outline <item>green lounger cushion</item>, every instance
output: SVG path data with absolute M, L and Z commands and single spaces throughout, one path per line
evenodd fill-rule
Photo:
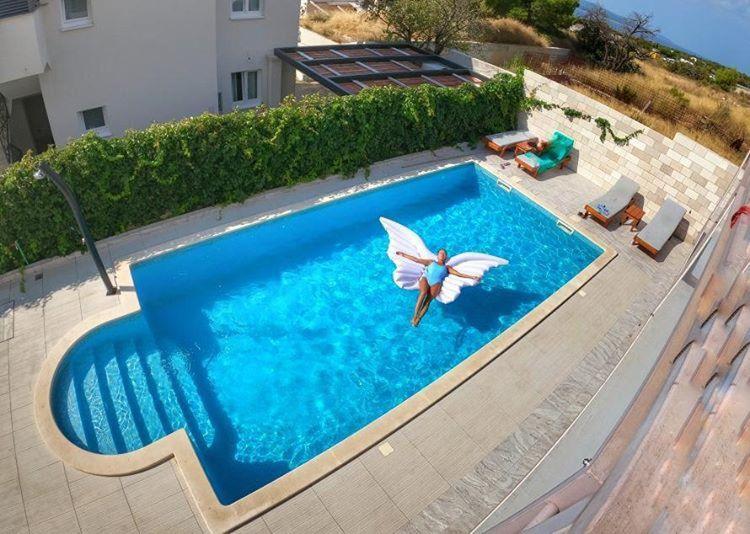
M 551 138 L 548 146 L 541 154 L 527 153 L 518 157 L 531 168 L 538 169 L 539 174 L 561 164 L 565 158 L 569 155 L 573 147 L 574 140 L 556 130 Z

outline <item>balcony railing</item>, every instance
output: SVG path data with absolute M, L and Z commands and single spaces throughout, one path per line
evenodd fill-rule
M 0 0 L 0 18 L 5 18 L 32 12 L 39 6 L 39 0 Z

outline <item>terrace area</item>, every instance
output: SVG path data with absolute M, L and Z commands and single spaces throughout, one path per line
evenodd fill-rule
M 206 209 L 102 241 L 101 251 L 112 274 L 117 263 L 148 250 L 169 249 L 176 240 L 192 240 L 264 212 L 401 175 L 408 175 L 467 160 L 481 161 L 515 187 L 533 195 L 561 215 L 567 225 L 584 229 L 603 245 L 615 249 L 618 255 L 602 271 L 537 326 L 470 379 L 367 452 L 290 499 L 239 528 L 240 532 L 403 532 L 471 531 L 527 476 L 568 429 L 619 364 L 626 350 L 685 264 L 693 245 L 673 238 L 655 260 L 632 246 L 629 226 L 606 228 L 575 215 L 582 205 L 602 192 L 603 187 L 574 170 L 552 170 L 537 181 L 517 169 L 510 161 L 482 148 L 461 147 L 403 156 L 374 165 L 367 180 L 362 174 L 348 181 L 335 178 L 262 194 L 240 205 Z M 89 256 L 77 254 L 35 265 L 25 272 L 25 292 L 17 276 L 4 276 L 0 282 L 4 338 L 0 344 L 0 530 L 10 532 L 199 532 L 214 529 L 202 519 L 182 472 L 173 460 L 129 477 L 101 477 L 80 472 L 63 463 L 43 442 L 33 418 L 33 389 L 41 363 L 60 339 L 75 325 L 97 313 L 123 305 L 123 296 L 106 297 Z M 581 460 L 597 451 L 580 450 Z
M 735 180 L 736 166 L 680 134 L 670 139 L 648 128 L 627 147 L 601 141 L 594 124 L 570 121 L 559 112 L 550 110 L 522 116 L 519 126 L 547 138 L 557 129 L 576 139 L 570 168 L 550 170 L 537 181 L 517 168 L 510 157 L 471 145 L 417 153 L 380 162 L 349 180 L 335 177 L 255 195 L 241 204 L 200 210 L 103 240 L 99 246 L 111 276 L 122 275 L 122 263 L 210 237 L 242 223 L 341 193 L 467 161 L 481 162 L 510 185 L 540 201 L 566 225 L 582 231 L 618 255 L 511 346 L 497 349 L 495 360 L 384 439 L 294 496 L 250 519 L 240 514 L 219 524 L 202 507 L 182 467 L 175 458 L 134 474 L 106 477 L 84 473 L 61 460 L 43 440 L 35 414 L 35 390 L 42 366 L 74 328 L 100 314 L 129 310 L 135 295 L 129 279 L 117 279 L 123 294 L 106 296 L 89 255 L 76 254 L 32 264 L 20 279 L 17 273 L 0 276 L 0 532 L 213 532 L 237 528 L 238 532 L 485 532 L 513 532 L 550 512 L 548 492 L 579 472 L 584 459 L 593 458 L 636 394 L 672 324 L 656 314 L 658 309 L 678 316 L 696 289 L 683 279 L 675 284 Z M 277 49 L 276 57 L 338 95 L 355 95 L 368 87 L 455 86 L 481 83 L 503 70 L 453 50 L 440 56 L 406 45 L 322 45 Z M 654 259 L 632 245 L 629 225 L 605 227 L 576 215 L 583 205 L 607 190 L 620 175 L 638 181 L 648 223 L 667 196 L 688 209 L 679 231 Z M 528 71 L 525 89 L 551 102 L 568 104 L 594 116 L 606 116 L 617 132 L 630 132 L 642 125 L 570 89 Z M 639 503 L 639 491 L 654 481 L 637 479 L 623 491 L 629 502 Z M 613 508 L 605 518 L 610 529 L 627 521 L 629 509 Z M 701 466 L 714 460 L 726 435 L 710 435 L 711 454 Z M 641 458 L 644 474 L 666 465 Z M 645 530 L 658 511 L 655 505 L 641 521 Z M 676 504 L 682 493 L 665 494 L 660 502 Z M 654 446 L 668 447 L 655 436 L 649 437 Z M 700 499 L 701 492 L 687 491 L 689 497 Z M 746 378 L 747 364 L 737 376 Z

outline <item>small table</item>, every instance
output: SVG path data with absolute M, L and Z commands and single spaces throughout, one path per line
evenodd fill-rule
M 629 219 L 631 222 L 631 232 L 635 232 L 643 217 L 645 213 L 643 209 L 635 204 L 630 204 L 624 211 L 621 217 L 621 224 L 625 224 Z
M 530 141 L 519 143 L 515 146 L 515 154 L 516 156 L 530 152 L 536 152 L 536 145 Z

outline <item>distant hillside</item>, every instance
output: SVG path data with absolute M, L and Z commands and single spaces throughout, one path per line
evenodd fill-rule
M 668 38 L 658 33 L 653 39 L 653 41 L 659 44 L 682 52 L 693 56 L 698 55 L 693 52 L 679 45 Z M 627 20 L 626 16 L 620 15 L 604 8 L 610 24 L 615 29 L 621 29 Z M 579 0 L 579 6 L 575 13 L 576 16 L 582 16 L 589 10 L 597 6 L 597 3 L 586 0 Z

